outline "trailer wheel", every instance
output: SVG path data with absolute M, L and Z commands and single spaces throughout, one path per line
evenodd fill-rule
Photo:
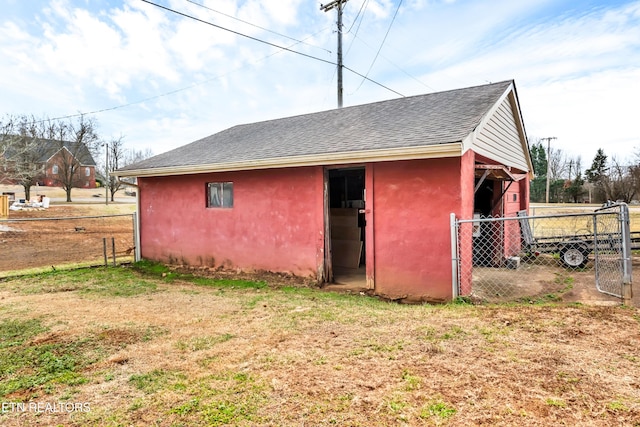
M 573 243 L 568 243 L 563 246 L 560 251 L 560 258 L 564 266 L 568 268 L 583 268 L 587 264 L 588 260 L 588 256 L 590 252 L 587 246 L 582 242 L 571 242 Z

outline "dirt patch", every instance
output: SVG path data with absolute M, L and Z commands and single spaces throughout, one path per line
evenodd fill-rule
M 179 266 L 170 266 L 171 270 L 184 274 L 192 274 L 213 279 L 232 280 L 244 280 L 256 282 L 261 282 L 272 288 L 278 288 L 290 286 L 301 287 L 316 287 L 317 283 L 314 279 L 297 276 L 291 274 L 274 272 L 260 270 L 256 271 L 252 271 L 232 270 L 221 267 L 196 267 L 177 265 Z
M 123 212 L 131 212 L 132 206 L 114 205 L 110 207 L 103 205 L 60 205 L 45 209 L 10 211 L 9 221 L 1 223 L 0 234 L 0 249 L 4 255 L 0 259 L 0 272 L 5 272 L 30 268 L 45 267 L 87 262 L 104 263 L 105 242 L 109 262 L 112 260 L 115 245 L 116 258 L 126 257 L 132 261 L 133 243 L 133 223 L 131 215 L 102 217 L 102 215 L 119 215 Z

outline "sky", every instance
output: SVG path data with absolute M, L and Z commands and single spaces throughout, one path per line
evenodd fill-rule
M 337 10 L 323 11 L 317 0 L 0 0 L 0 118 L 23 114 L 54 118 L 85 114 L 94 119 L 104 140 L 122 137 L 127 148 L 159 154 L 237 125 L 337 108 Z M 631 163 L 640 149 L 638 126 L 640 114 L 640 1 L 540 0 L 350 0 L 344 5 L 343 18 L 344 107 L 514 79 L 529 140 L 554 137 L 550 145 L 572 158 L 581 157 L 583 169 L 589 167 L 599 147 L 622 163 Z

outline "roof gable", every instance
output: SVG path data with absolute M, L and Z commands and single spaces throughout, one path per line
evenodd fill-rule
M 121 169 L 116 173 L 121 176 L 145 176 L 214 171 L 301 165 L 306 164 L 332 164 L 405 158 L 443 157 L 462 154 L 463 143 L 486 118 L 497 102 L 513 89 L 512 80 L 487 85 L 396 99 L 303 115 L 236 126 L 194 142 Z
M 81 143 L 66 141 L 42 140 L 43 148 L 43 154 L 41 160 L 43 162 L 48 162 L 59 152 L 64 149 L 73 156 L 84 166 L 95 166 L 96 164 L 94 159 L 86 145 Z
M 468 138 L 474 142 L 468 144 L 476 153 L 505 165 L 516 168 L 522 171 L 532 171 L 527 140 L 519 110 L 515 92 L 511 91 L 505 93 L 504 98 L 495 105 L 475 131 Z

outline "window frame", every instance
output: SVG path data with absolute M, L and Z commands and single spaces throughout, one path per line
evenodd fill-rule
M 207 182 L 205 186 L 206 208 L 217 209 L 232 209 L 234 206 L 234 183 L 231 181 L 217 181 L 215 182 Z M 212 194 L 212 189 L 216 190 L 215 196 L 218 202 L 214 201 L 214 194 Z

